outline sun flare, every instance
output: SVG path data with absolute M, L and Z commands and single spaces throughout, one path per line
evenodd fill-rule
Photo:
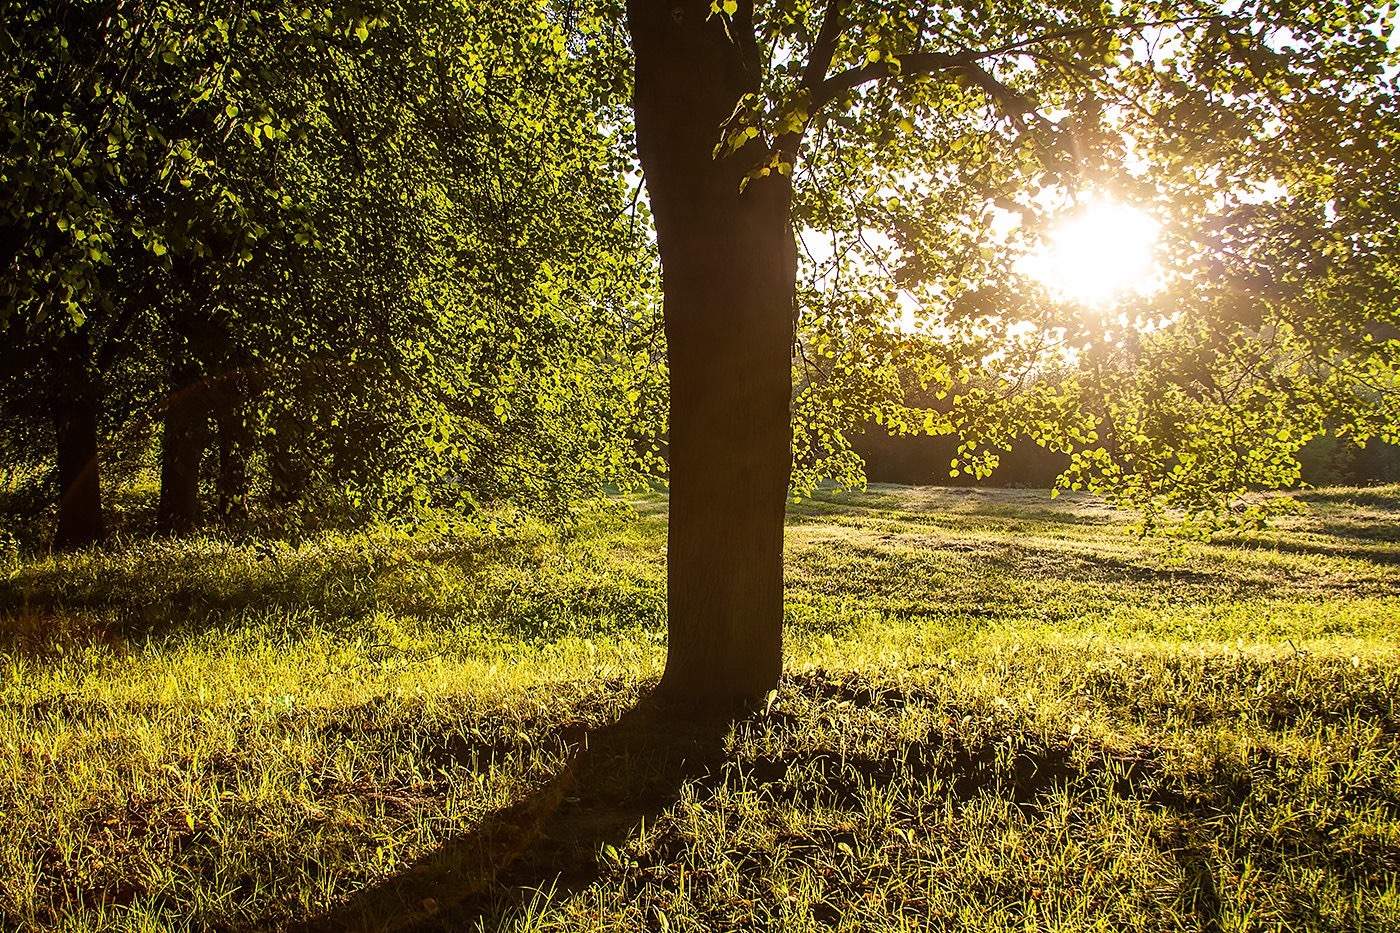
M 1158 288 L 1160 278 L 1155 253 L 1160 224 L 1146 213 L 1122 203 L 1100 200 L 1085 204 L 1053 227 L 1044 246 L 1026 258 L 1022 270 L 1043 284 L 1058 298 L 1091 306 L 1107 306 L 1130 294 L 1146 294 Z

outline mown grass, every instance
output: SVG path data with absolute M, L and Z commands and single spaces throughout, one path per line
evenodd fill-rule
M 417 925 L 517 930 L 924 929 L 1015 930 L 1400 930 L 1400 488 L 1322 491 L 1288 527 L 1244 540 L 1184 545 L 1133 537 L 1124 516 L 1089 500 L 1049 500 L 1043 493 L 876 488 L 865 494 L 826 495 L 791 510 L 788 549 L 789 674 L 769 703 L 736 721 L 679 725 L 639 702 L 662 662 L 664 499 L 638 499 L 636 517 L 601 516 L 565 540 L 540 527 L 375 529 L 300 542 L 126 541 L 105 552 L 59 558 L 10 556 L 0 579 L 0 927 L 20 929 L 343 929 Z

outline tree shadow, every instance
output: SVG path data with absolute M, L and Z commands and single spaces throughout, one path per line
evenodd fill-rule
M 568 730 L 561 737 L 573 753 L 559 773 L 520 802 L 490 815 L 471 833 L 450 842 L 393 877 L 364 890 L 327 913 L 290 928 L 298 933 L 352 933 L 492 929 L 529 905 L 542 889 L 564 897 L 587 886 L 601 876 L 600 854 L 606 846 L 620 847 L 643 821 L 652 821 L 677 800 L 685 784 L 718 776 L 724 755 L 724 738 L 737 718 L 733 713 L 698 716 L 647 698 L 614 722 L 601 728 Z
M 1065 494 L 1052 499 L 1048 489 L 1030 489 L 987 487 L 949 487 L 932 485 L 896 486 L 897 491 L 874 485 L 864 491 L 822 491 L 787 507 L 788 524 L 816 523 L 835 515 L 844 514 L 888 519 L 915 526 L 950 527 L 971 518 L 999 520 L 1018 527 L 1044 524 L 1072 526 L 1097 525 L 1120 525 L 1124 516 L 1129 515 L 1087 494 Z
M 776 702 L 761 714 L 696 721 L 645 701 L 609 726 L 554 733 L 575 751 L 560 773 L 521 802 L 488 817 L 478 829 L 328 913 L 294 928 L 299 931 L 466 931 L 499 929 L 530 909 L 542 891 L 563 899 L 612 874 L 623 898 L 644 897 L 644 887 L 684 862 L 694 841 L 676 821 L 657 820 L 690 786 L 700 802 L 733 779 L 769 807 L 802 811 L 854 812 L 871 805 L 871 788 L 906 788 L 881 814 L 910 826 L 923 826 L 985 798 L 1008 800 L 1032 823 L 1059 813 L 1062 799 L 1092 801 L 1104 794 L 1165 818 L 1155 842 L 1181 869 L 1180 897 L 1204 931 L 1222 930 L 1221 856 L 1214 839 L 1238 830 L 1246 804 L 1280 792 L 1274 776 L 1301 774 L 1302 759 L 1261 749 L 1200 772 L 1173 767 L 1168 749 L 1150 743 L 1121 748 L 1084 744 L 1085 737 L 1018 725 L 966 736 L 949 727 L 873 749 L 812 740 L 812 724 L 830 714 L 899 720 L 902 709 L 936 707 L 940 699 L 932 689 L 810 672 L 786 677 Z M 890 866 L 862 862 L 860 833 L 845 820 L 784 832 L 776 847 L 734 837 L 725 844 L 739 871 L 761 874 L 771 867 L 877 873 Z M 1267 871 L 1322 847 L 1305 827 L 1239 842 Z M 598 855 L 609 844 L 621 849 L 643 820 L 656 825 L 628 874 Z M 1338 861 L 1337 877 L 1361 892 L 1387 863 L 1380 853 L 1358 853 L 1353 867 Z M 1383 786 L 1356 787 L 1357 805 L 1391 806 Z M 819 922 L 835 929 L 844 917 L 839 898 L 816 907 Z M 458 747 L 443 754 L 489 759 L 510 749 Z M 942 707 L 949 724 L 960 720 L 959 708 Z
M 1280 537 L 1224 538 L 1219 541 L 1218 547 L 1248 551 L 1261 551 L 1303 556 L 1318 556 L 1363 561 L 1382 566 L 1400 566 L 1400 547 L 1396 547 L 1391 539 L 1377 536 L 1372 537 L 1362 534 L 1346 534 L 1340 531 L 1330 530 L 1319 532 L 1327 535 L 1334 540 L 1315 542 L 1285 539 Z

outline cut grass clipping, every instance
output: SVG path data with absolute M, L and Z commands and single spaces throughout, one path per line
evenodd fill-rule
M 789 674 L 763 707 L 735 722 L 679 726 L 642 703 L 663 662 L 664 499 L 639 499 L 635 518 L 601 518 L 566 541 L 531 526 L 498 533 L 383 528 L 300 543 L 129 542 L 103 553 L 6 561 L 0 580 L 0 928 L 46 930 L 483 928 L 517 930 L 1400 930 L 1400 488 L 1326 491 L 1288 527 L 1247 539 L 1175 547 L 1129 535 L 1126 518 L 1087 500 L 1051 502 L 1043 493 L 875 488 L 869 494 L 826 495 L 791 512 L 788 551 Z

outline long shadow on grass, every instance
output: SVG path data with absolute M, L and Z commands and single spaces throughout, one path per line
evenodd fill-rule
M 1150 795 L 1157 806 L 1182 807 L 1181 798 L 1171 790 L 1152 786 L 1161 778 L 1153 759 L 1091 760 L 1087 771 L 1074 764 L 1067 746 L 1048 747 L 1027 736 L 1019 736 L 1020 753 L 1005 759 L 993 739 L 966 746 L 952 734 L 904 744 L 874 757 L 828 747 L 777 748 L 759 758 L 727 758 L 723 741 L 730 729 L 771 729 L 790 736 L 810 727 L 810 717 L 833 705 L 888 716 L 909 704 L 930 701 L 927 696 L 814 675 L 786 679 L 783 694 L 798 710 L 775 708 L 756 718 L 719 717 L 699 721 L 644 701 L 613 724 L 591 730 L 580 729 L 558 736 L 575 751 L 564 770 L 521 802 L 489 816 L 480 827 L 327 914 L 293 928 L 298 933 L 495 930 L 527 909 L 543 891 L 560 900 L 596 882 L 609 868 L 599 857 L 607 845 L 621 849 L 643 821 L 655 825 L 688 783 L 702 799 L 728 780 L 739 780 L 776 800 L 804 806 L 860 807 L 870 785 L 923 784 L 936 779 L 951 801 L 964 802 L 986 793 L 1009 798 L 1031 812 L 1045 792 L 1083 780 L 1110 781 L 1122 796 Z M 665 865 L 681 857 L 672 829 L 660 829 L 656 850 L 642 857 Z M 793 853 L 838 852 L 843 832 L 789 845 Z M 455 753 L 462 758 L 473 755 L 465 746 Z
M 1222 547 L 1253 551 L 1272 551 L 1293 555 L 1330 557 L 1363 561 L 1382 566 L 1400 566 L 1400 546 L 1396 546 L 1394 538 L 1370 533 L 1347 532 L 1326 527 L 1318 533 L 1332 537 L 1332 541 L 1310 542 L 1269 537 L 1251 538 L 1224 538 L 1219 542 Z
M 895 493 L 873 488 L 863 492 L 823 492 L 788 507 L 787 515 L 790 524 L 817 523 L 836 515 L 883 520 L 914 526 L 955 529 L 970 519 L 988 519 L 1020 528 L 1041 525 L 1122 525 L 1125 513 L 1076 511 L 1077 506 L 1107 506 L 1087 497 L 1071 496 L 1051 500 L 1047 490 L 984 489 L 972 487 L 943 487 L 912 486 Z
M 651 700 L 645 700 L 611 725 L 562 736 L 575 751 L 566 768 L 524 800 L 487 818 L 474 832 L 449 843 L 396 876 L 362 892 L 336 910 L 294 928 L 299 933 L 338 933 L 344 931 L 419 931 L 490 929 L 529 904 L 542 889 L 563 897 L 590 884 L 599 876 L 598 854 L 606 845 L 620 846 L 643 821 L 651 821 L 678 799 L 682 785 L 717 773 L 723 758 L 723 740 L 735 718 L 728 716 L 701 718 L 679 714 Z
M 610 726 L 560 736 L 577 751 L 562 772 L 523 801 L 488 818 L 477 830 L 297 931 L 411 931 L 500 929 L 544 891 L 560 899 L 582 890 L 612 870 L 598 855 L 607 844 L 622 848 L 643 820 L 651 823 L 677 800 L 688 783 L 701 799 L 733 780 L 777 806 L 858 810 L 867 804 L 874 787 L 933 788 L 926 797 L 916 794 L 899 799 L 889 814 L 911 826 L 988 795 L 1012 801 L 1030 821 L 1060 791 L 1090 802 L 1106 792 L 1170 817 L 1162 852 L 1178 862 L 1183 877 L 1177 895 L 1206 931 L 1220 930 L 1222 907 L 1211 840 L 1234 825 L 1245 802 L 1277 791 L 1268 777 L 1297 771 L 1272 753 L 1201 776 L 1168 772 L 1156 747 L 1075 756 L 1073 737 L 1003 729 L 967 740 L 952 726 L 870 751 L 795 740 L 832 711 L 874 723 L 897 720 L 905 707 L 934 707 L 936 697 L 915 690 L 811 672 L 786 678 L 776 706 L 746 719 L 718 718 L 700 723 L 644 702 Z M 857 859 L 855 830 L 843 825 L 789 833 L 781 846 L 784 864 L 806 862 L 815 868 Z M 640 876 L 653 876 L 684 860 L 690 840 L 673 822 L 660 820 L 641 859 Z M 1271 870 L 1299 855 L 1299 836 L 1268 834 L 1250 841 L 1250 855 Z M 775 853 L 756 847 L 735 856 L 757 872 Z M 1356 878 L 1371 878 L 1385 863 L 1363 856 Z M 723 740 L 732 727 L 738 734 L 737 748 L 726 757 Z M 838 904 L 818 919 L 835 927 L 842 918 Z M 890 866 L 850 864 L 852 873 L 884 872 Z M 635 869 L 622 894 L 641 896 Z M 943 710 L 949 724 L 958 721 L 957 710 Z

